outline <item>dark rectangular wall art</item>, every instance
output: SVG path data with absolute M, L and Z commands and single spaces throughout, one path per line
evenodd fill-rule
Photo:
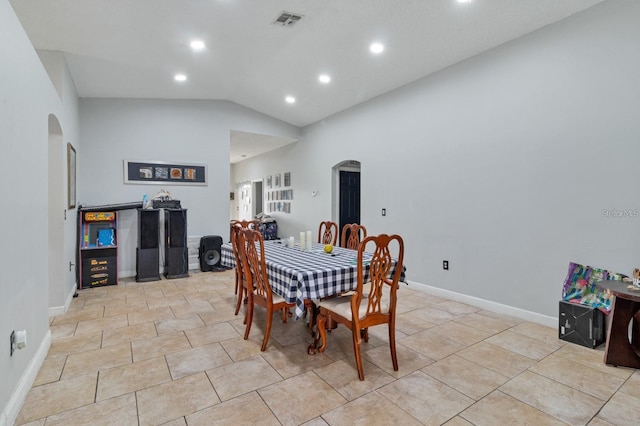
M 124 184 L 131 184 L 182 185 L 207 185 L 207 166 L 203 164 L 194 164 L 162 162 L 146 161 L 136 161 L 124 160 Z

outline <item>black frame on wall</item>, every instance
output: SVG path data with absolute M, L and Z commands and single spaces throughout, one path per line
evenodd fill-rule
M 203 164 L 187 163 L 162 162 L 158 161 L 138 161 L 124 160 L 123 168 L 124 170 L 124 184 L 145 184 L 168 185 L 207 185 L 207 166 Z

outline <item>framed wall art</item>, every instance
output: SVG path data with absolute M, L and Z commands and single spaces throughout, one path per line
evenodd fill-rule
M 67 143 L 67 167 L 68 199 L 68 209 L 74 209 L 76 206 L 76 151 L 72 144 Z
M 138 161 L 124 160 L 124 184 L 145 184 L 168 185 L 207 185 L 207 166 L 203 164 L 187 163 L 179 163 L 152 161 Z

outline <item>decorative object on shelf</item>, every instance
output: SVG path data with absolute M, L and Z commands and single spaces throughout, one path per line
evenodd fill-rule
M 174 185 L 207 185 L 207 166 L 203 164 L 198 164 L 190 163 L 186 164 L 155 161 L 136 161 L 124 160 L 124 184 L 151 184 Z
M 67 143 L 67 163 L 68 193 L 68 209 L 74 209 L 76 206 L 76 151 L 72 144 Z
M 629 287 L 633 288 L 635 290 L 636 290 L 640 289 L 640 268 L 635 268 L 633 271 L 632 275 L 633 277 L 632 282 L 632 286 Z

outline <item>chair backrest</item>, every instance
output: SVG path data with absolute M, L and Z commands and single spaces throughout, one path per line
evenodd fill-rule
M 365 227 L 356 223 L 351 224 L 346 224 L 343 226 L 341 238 L 341 247 L 350 249 L 357 250 L 359 246 L 362 239 L 366 238 L 367 234 L 367 231 Z
M 382 306 L 388 304 L 388 312 L 391 316 L 395 315 L 397 291 L 403 268 L 404 246 L 403 239 L 398 235 L 381 234 L 376 236 L 369 236 L 362 241 L 358 249 L 357 264 L 357 287 L 351 302 L 353 318 L 361 317 L 360 304 L 363 299 L 363 294 L 368 291 L 366 317 L 380 315 L 388 315 L 382 310 Z M 369 264 L 369 273 L 367 278 L 365 275 L 365 267 L 364 262 L 368 260 Z M 374 248 L 372 257 L 369 259 L 365 258 L 365 252 L 371 253 L 371 248 Z
M 232 246 L 232 250 L 234 257 L 236 265 L 236 270 L 240 279 L 245 279 L 243 272 L 243 263 L 240 256 L 240 245 L 239 233 L 242 229 L 241 225 L 236 224 L 232 224 L 230 228 L 230 237 Z
M 247 287 L 250 293 L 253 288 L 256 295 L 267 300 L 270 304 L 272 301 L 272 293 L 268 278 L 264 249 L 264 240 L 262 235 L 259 231 L 245 228 L 240 230 L 238 234 L 240 243 L 239 245 L 241 257 L 244 262 L 244 268 L 247 278 Z
M 239 225 L 243 228 L 248 228 L 252 229 L 257 230 L 260 222 L 259 220 L 232 220 L 231 223 L 232 227 L 234 225 Z
M 231 228 L 235 227 L 233 226 L 238 226 L 241 228 L 248 228 L 257 230 L 259 225 L 260 221 L 256 220 L 231 220 L 230 225 Z M 230 241 L 232 241 L 232 236 L 233 230 L 232 228 L 230 234 Z
M 335 222 L 329 221 L 324 221 L 320 223 L 318 231 L 318 243 L 324 244 L 328 244 L 337 245 L 339 231 L 338 226 Z

